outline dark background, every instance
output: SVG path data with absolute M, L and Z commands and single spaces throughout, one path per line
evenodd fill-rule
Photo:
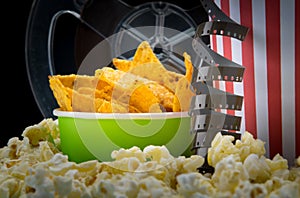
M 1 69 L 0 87 L 2 110 L 0 145 L 0 148 L 6 145 L 9 139 L 13 137 L 18 137 L 22 139 L 21 135 L 25 128 L 32 125 L 37 124 L 44 119 L 43 115 L 39 109 L 34 97 L 28 78 L 25 57 L 25 43 L 27 23 L 34 0 L 23 0 L 18 2 L 10 1 L 6 1 L 2 4 L 1 21 L 1 48 L 2 46 L 1 55 Z M 190 7 L 194 7 L 195 1 L 186 1 L 191 3 Z M 197 13 L 197 20 L 202 20 L 201 16 Z M 141 2 L 139 1 L 133 1 L 134 2 Z M 171 3 L 174 0 L 170 0 Z M 207 17 L 205 13 L 205 18 Z
M 2 35 L 1 50 L 1 82 L 0 80 L 1 94 L 2 114 L 0 146 L 2 147 L 7 145 L 8 140 L 12 137 L 18 137 L 22 138 L 21 135 L 24 129 L 28 126 L 36 124 L 42 121 L 43 117 L 35 101 L 27 75 L 25 59 L 25 43 L 26 27 L 28 18 L 33 0 L 24 0 L 16 2 L 12 1 L 4 3 L 7 4 L 2 7 L 1 34 Z

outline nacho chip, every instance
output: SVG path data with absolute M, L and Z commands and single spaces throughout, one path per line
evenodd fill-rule
M 114 106 L 113 108 L 113 104 L 108 101 L 105 101 L 97 110 L 98 113 L 110 113 L 114 112 L 114 113 L 129 112 L 125 109 L 127 108 L 120 108 L 120 106 L 118 105 L 114 105 Z
M 111 95 L 113 101 L 117 101 L 121 103 L 128 104 L 136 108 L 141 112 L 151 112 L 149 111 L 161 112 L 159 100 L 154 94 L 153 92 L 146 84 L 152 81 L 148 80 L 132 74 L 110 68 L 103 67 L 105 68 L 99 69 L 94 73 L 98 78 L 98 82 L 97 89 L 101 90 L 106 87 L 107 89 L 110 85 L 111 90 L 108 91 Z
M 132 61 L 114 58 L 113 63 L 117 69 L 125 72 L 129 72 L 136 75 L 155 81 L 164 86 L 174 93 L 175 93 L 176 85 L 179 79 L 183 77 L 184 75 L 171 71 L 167 70 L 159 60 L 156 56 L 152 49 L 150 45 L 147 41 L 143 41 L 138 47 Z
M 183 55 L 186 71 L 185 75 L 170 71 L 166 69 L 156 56 L 148 42 L 144 41 L 138 47 L 132 60 L 125 60 L 114 58 L 113 63 L 117 69 L 106 67 L 96 70 L 94 76 L 80 75 L 70 74 L 72 75 L 57 75 L 49 79 L 51 88 L 59 105 L 63 110 L 72 111 L 109 112 L 151 112 L 174 111 L 187 111 L 189 108 L 190 98 L 194 95 L 190 88 L 190 84 L 192 79 L 193 67 L 190 56 L 185 51 Z
M 166 88 L 167 87 L 162 86 L 155 82 L 151 82 L 147 84 L 147 85 L 153 93 L 159 100 L 159 102 L 161 105 L 163 109 L 163 111 L 170 112 L 172 112 L 174 97 L 175 97 L 174 93 L 173 93 Z
M 115 100 L 113 101 L 111 101 L 112 99 L 111 95 L 107 94 L 111 91 L 104 91 L 106 90 L 104 89 L 109 87 L 104 87 L 106 88 L 100 90 L 88 87 L 82 87 L 77 90 L 79 94 L 84 94 L 91 98 L 88 98 L 88 100 L 94 98 L 95 101 L 96 99 L 95 110 L 96 112 L 103 113 L 113 113 L 111 112 L 118 113 L 124 113 L 128 112 L 133 113 L 138 113 L 142 112 L 138 110 L 138 109 L 131 105 L 127 105 L 123 103 L 121 103 Z M 101 102 L 100 106 L 96 104 L 99 103 Z
M 64 86 L 72 89 L 75 88 L 75 89 L 78 87 L 96 87 L 97 83 L 97 78 L 93 76 L 83 75 L 69 74 L 71 75 L 55 75 L 55 78 L 61 82 Z
M 53 94 L 59 106 L 62 110 L 68 111 L 72 111 L 72 104 L 71 99 L 72 101 L 72 89 L 68 87 L 65 87 L 57 76 L 48 76 L 49 82 L 50 87 L 53 92 Z
M 142 112 L 150 112 L 154 113 L 158 112 L 162 112 L 161 106 L 158 99 L 154 94 L 151 89 L 149 89 L 148 85 L 144 84 L 141 84 L 133 89 L 130 95 L 130 99 L 129 104 L 135 107 L 141 111 Z
M 149 93 L 152 98 L 153 96 L 157 99 L 154 100 L 159 103 L 163 109 L 163 111 L 172 111 L 173 102 L 174 98 L 174 93 L 165 87 L 154 81 L 144 78 L 140 76 L 137 76 L 131 73 L 126 73 L 120 74 L 121 71 L 115 70 L 118 74 L 117 73 L 118 78 L 112 74 L 113 69 L 109 68 L 110 69 L 104 68 L 100 69 L 96 72 L 98 76 L 101 73 L 100 77 L 99 81 L 106 81 L 110 85 L 114 81 L 114 93 L 114 100 L 118 100 L 121 102 L 125 103 L 129 101 L 130 95 L 133 89 L 142 85 L 147 85 L 148 87 L 143 89 L 147 90 L 146 92 L 141 94 L 141 96 L 145 96 L 147 98 Z M 98 86 L 99 89 L 103 89 L 102 87 Z M 134 98 L 131 100 L 135 100 L 134 96 L 130 96 Z M 103 85 L 105 83 L 98 83 Z M 100 72 L 100 70 L 104 70 L 102 71 Z M 135 67 L 138 68 L 140 67 Z
M 135 113 L 139 113 L 140 111 L 134 107 L 130 106 L 128 107 L 124 104 L 119 104 L 115 101 L 116 102 L 110 102 L 104 98 L 109 96 L 103 94 L 100 90 L 95 90 L 94 88 L 86 87 L 81 87 L 76 90 L 71 89 L 70 87 L 67 87 L 59 80 L 63 78 L 63 82 L 68 86 L 70 81 L 64 81 L 66 79 L 71 79 L 66 76 L 51 76 L 49 82 L 50 80 L 50 86 L 53 91 L 54 95 L 58 102 L 61 109 L 67 111 L 91 112 L 108 113 L 113 113 L 111 112 L 120 113 L 131 112 Z
M 109 87 L 104 87 L 106 88 L 102 89 L 101 90 L 89 87 L 81 87 L 77 89 L 78 93 L 86 95 L 89 95 L 91 97 L 104 99 L 108 101 L 112 100 L 111 99 L 111 96 Z
M 75 79 L 77 75 L 73 74 L 69 74 L 71 75 L 61 75 L 49 76 L 49 79 L 52 78 L 56 80 L 60 81 L 63 86 L 66 87 L 73 89 Z
M 97 111 L 102 104 L 105 103 L 105 100 L 100 98 L 95 98 L 88 95 L 78 93 L 78 92 L 73 90 L 72 105 L 73 111 L 84 112 L 97 112 Z
M 145 63 L 132 68 L 132 69 L 128 71 L 131 73 L 150 80 L 155 81 L 161 85 L 167 88 L 174 93 L 176 88 L 176 84 L 180 78 L 184 77 L 184 75 L 175 72 L 169 71 L 163 66 L 159 63 Z
M 115 58 L 114 57 L 112 61 L 115 67 L 119 70 L 126 72 L 130 70 L 139 65 L 147 63 L 158 63 L 162 65 L 159 60 L 156 56 L 152 49 L 150 45 L 147 41 L 144 41 L 139 44 L 139 45 L 132 60 L 127 60 Z
M 126 72 L 130 70 L 132 67 L 132 61 L 128 60 L 121 59 L 115 58 L 113 58 L 112 61 L 113 64 L 118 70 Z
M 100 79 L 105 82 L 107 83 L 105 84 L 111 85 L 115 84 L 113 83 L 115 82 L 122 78 L 122 76 L 126 74 L 127 73 L 120 70 L 116 70 L 110 67 L 104 67 L 100 69 L 97 69 L 95 72 L 95 78 L 96 76 L 98 81 Z M 104 84 L 99 84 L 101 82 L 98 82 L 98 86 L 101 86 L 97 88 L 101 88 L 103 85 Z M 107 80 L 104 79 L 107 78 Z
M 191 83 L 193 71 L 193 67 L 190 55 L 185 52 L 183 54 L 184 58 L 184 62 L 186 70 L 185 76 L 187 80 Z
M 142 41 L 144 42 L 141 42 L 136 51 L 132 61 L 132 67 L 138 66 L 138 65 L 146 63 L 160 63 L 159 59 L 157 58 L 150 45 L 147 41 Z
M 187 78 L 181 78 L 178 82 L 176 86 L 175 97 L 174 96 L 173 107 L 173 112 L 180 112 L 189 111 L 191 99 L 195 94 L 190 87 L 191 85 Z
M 183 53 L 186 72 L 184 78 L 181 78 L 176 85 L 175 96 L 173 102 L 173 110 L 174 112 L 187 111 L 189 110 L 191 99 L 195 94 L 192 90 L 191 88 L 191 84 L 193 69 L 193 67 L 190 55 L 185 52 Z

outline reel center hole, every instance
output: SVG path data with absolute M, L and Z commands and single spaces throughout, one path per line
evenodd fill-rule
M 156 44 L 153 51 L 154 51 L 155 54 L 159 55 L 163 53 L 163 48 L 161 44 Z

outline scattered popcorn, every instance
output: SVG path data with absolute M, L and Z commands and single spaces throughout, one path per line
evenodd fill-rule
M 300 197 L 300 185 L 298 181 L 298 183 L 287 181 L 286 180 L 282 186 L 276 189 L 269 194 L 271 198 L 293 198 Z
M 247 172 L 245 168 L 241 162 L 236 161 L 234 155 L 230 155 L 224 158 L 216 165 L 214 174 L 212 176 L 212 180 L 217 189 L 221 191 L 225 191 L 234 192 L 240 181 L 248 180 L 249 178 L 248 172 Z
M 287 160 L 283 158 L 283 157 L 278 154 L 274 156 L 272 160 L 268 159 L 266 159 L 266 161 L 268 164 L 271 170 L 273 178 L 274 177 L 278 177 L 288 180 L 290 176 L 290 171 L 289 169 Z
M 26 198 L 45 197 L 58 198 L 62 197 L 67 198 L 116 197 L 120 198 L 143 197 L 193 198 L 200 197 L 231 197 L 236 198 L 243 197 L 247 198 L 266 197 L 274 198 L 285 197 L 300 197 L 300 155 L 295 161 L 295 167 L 288 167 L 287 160 L 278 154 L 271 159 L 265 157 L 264 142 L 254 138 L 250 133 L 246 132 L 242 134 L 241 140 L 237 140 L 233 145 L 233 136 L 222 136 L 220 132 L 215 136 L 208 154 L 208 162 L 214 169 L 214 173 L 208 175 L 199 173 L 198 168 L 204 164 L 205 160 L 202 156 L 194 155 L 187 157 L 183 156 L 173 157 L 165 146 L 148 146 L 142 149 L 135 147 L 113 151 L 111 155 L 114 160 L 109 162 L 100 162 L 96 160 L 92 160 L 80 163 L 76 163 L 68 160 L 68 156 L 63 154 L 60 150 L 60 138 L 57 122 L 51 119 L 45 119 L 39 123 L 26 128 L 22 135 L 22 140 L 16 137 L 11 138 L 5 147 L 0 148 L 0 197 L 6 198 L 15 197 Z
M 57 193 L 59 196 L 60 197 L 68 196 L 72 191 L 72 178 L 70 177 L 56 176 L 56 178 L 55 176 L 53 180 L 54 188 L 55 188 Z
M 129 149 L 124 149 L 122 148 L 119 150 L 118 151 L 116 150 L 112 152 L 111 157 L 116 160 L 120 160 L 124 158 L 133 157 L 137 158 L 140 162 L 144 162 L 146 161 L 146 157 L 145 153 L 140 150 L 141 149 L 137 147 L 133 147 Z
M 146 155 L 146 158 L 151 160 L 153 161 L 157 161 L 159 163 L 164 164 L 168 164 L 170 161 L 174 159 L 174 158 L 169 152 L 165 146 L 161 146 L 159 147 L 150 145 L 150 146 L 145 147 L 143 151 Z
M 239 150 L 239 149 L 235 147 L 236 146 L 232 143 L 234 139 L 234 137 L 232 136 L 222 136 L 221 133 L 217 133 L 213 141 L 211 146 L 208 150 L 208 162 L 211 166 L 215 167 L 217 163 L 227 156 L 232 155 L 235 159 L 236 161 L 240 161 Z
M 54 122 L 53 120 L 49 118 L 43 120 L 39 123 L 35 125 L 31 126 L 25 128 L 24 132 L 22 134 L 23 137 L 28 137 L 32 146 L 36 146 L 38 145 L 40 141 L 47 141 L 51 142 L 59 147 L 60 142 L 59 139 L 59 129 L 57 124 L 55 120 Z
M 185 158 L 185 159 L 183 163 L 183 168 L 182 172 L 196 172 L 198 168 L 204 164 L 204 158 L 200 156 L 196 155 L 192 155 L 192 156 L 189 157 L 191 158 Z
M 244 166 L 246 169 L 248 173 L 250 181 L 252 182 L 261 183 L 266 181 L 270 178 L 271 174 L 271 171 L 269 166 L 268 165 L 264 156 L 259 157 L 257 154 L 251 154 L 245 159 L 244 164 Z
M 226 135 L 222 136 L 220 132 L 217 134 L 212 142 L 212 145 L 210 149 L 209 147 L 208 154 L 208 162 L 211 166 L 215 167 L 218 162 L 224 158 L 229 155 L 233 155 L 236 161 L 240 161 L 243 162 L 247 157 L 249 155 L 252 153 L 261 156 L 265 154 L 264 142 L 258 139 L 254 139 L 252 134 L 248 133 L 250 132 L 245 131 L 242 135 L 240 140 L 236 140 L 235 144 L 233 144 L 234 137 L 229 135 Z
M 266 153 L 264 145 L 265 143 L 259 139 L 254 139 L 252 134 L 246 131 L 242 134 L 241 139 L 242 140 L 237 140 L 235 144 L 235 147 L 240 150 L 239 155 L 240 153 L 240 158 L 242 162 L 246 159 L 248 155 L 252 154 L 256 154 L 259 156 L 261 156 L 265 154 Z
M 26 188 L 26 192 L 28 197 L 36 198 L 43 197 L 47 198 L 54 197 L 55 191 L 54 183 L 50 177 L 50 173 L 46 171 L 47 170 L 40 168 L 36 168 L 38 169 L 31 169 L 29 170 L 29 174 L 25 179 Z
M 270 168 L 271 172 L 275 173 L 276 172 L 282 171 L 283 169 L 283 171 L 288 169 L 288 164 L 287 160 L 283 158 L 283 157 L 278 154 L 274 156 L 272 160 L 268 159 L 266 159 L 266 161 L 268 165 Z
M 216 189 L 213 185 L 212 181 L 208 178 L 199 173 L 195 172 L 191 172 L 191 173 L 182 174 L 178 176 L 177 175 L 178 185 L 178 193 L 184 196 L 185 197 L 202 197 L 209 196 L 215 194 Z
M 262 198 L 267 197 L 268 193 L 268 192 L 264 184 L 258 183 L 253 183 L 248 180 L 243 180 L 245 181 L 240 181 L 239 185 L 237 187 L 234 192 L 232 197 L 234 198 L 238 198 L 242 197 L 247 198 Z

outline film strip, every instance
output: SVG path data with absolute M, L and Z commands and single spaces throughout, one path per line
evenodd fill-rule
M 213 87 L 213 81 L 219 81 L 242 82 L 245 67 L 230 60 L 213 51 L 213 50 L 202 41 L 202 36 L 215 35 L 226 36 L 243 41 L 248 33 L 248 28 L 237 23 L 231 19 L 224 13 L 219 8 L 212 0 L 200 0 L 203 7 L 212 20 L 199 25 L 192 43 L 193 48 L 200 59 L 200 63 L 194 65 L 194 72 L 192 78 L 192 86 L 196 94 L 192 99 L 191 102 L 189 114 L 191 115 L 191 133 L 195 133 L 195 138 L 193 147 L 196 151 L 198 155 L 202 155 L 203 157 L 207 157 L 207 153 L 212 141 L 217 133 L 220 132 L 227 135 L 233 135 L 235 140 L 240 138 L 240 134 L 233 131 L 240 131 L 241 117 L 223 113 L 217 109 L 241 110 L 243 102 L 243 97 L 217 89 Z M 207 164 L 199 168 L 199 172 L 210 172 L 214 169 Z
M 243 97 L 226 92 L 223 91 L 210 86 L 202 82 L 198 82 L 194 84 L 193 85 L 195 89 L 196 96 L 192 98 L 191 105 L 191 109 L 202 109 L 206 108 L 213 109 L 226 109 L 237 110 L 241 110 L 243 101 Z

